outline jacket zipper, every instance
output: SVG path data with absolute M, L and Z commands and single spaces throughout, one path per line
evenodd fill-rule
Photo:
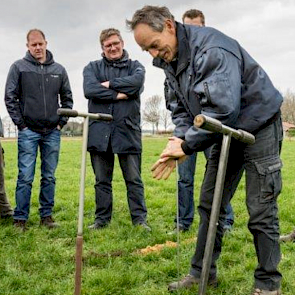
M 44 67 L 42 64 L 41 66 L 42 82 L 42 91 L 43 95 L 44 105 L 45 118 L 47 118 L 47 113 L 46 104 L 45 89 L 44 74 Z

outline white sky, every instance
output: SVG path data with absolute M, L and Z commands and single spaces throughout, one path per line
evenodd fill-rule
M 142 97 L 144 103 L 144 99 L 156 94 L 163 96 L 163 84 L 164 76 L 161 70 L 154 68 L 151 64 L 152 59 L 146 52 L 142 52 L 133 39 L 133 34 L 126 29 L 125 18 L 130 19 L 135 11 L 145 5 L 166 5 L 170 10 L 177 20 L 181 21 L 183 12 L 193 7 L 202 10 L 206 18 L 206 25 L 211 26 L 238 40 L 243 47 L 261 64 L 280 91 L 285 92 L 288 88 L 295 93 L 295 0 L 201 0 L 197 1 L 183 0 L 162 1 L 120 0 L 115 1 L 87 0 L 2 0 L 0 4 L 0 96 L 0 114 L 2 118 L 7 115 L 4 99 L 4 91 L 7 74 L 10 66 L 14 61 L 23 57 L 26 51 L 26 32 L 33 28 L 38 28 L 44 31 L 48 44 L 48 49 L 52 51 L 55 60 L 63 65 L 67 69 L 74 97 L 74 108 L 80 111 L 87 111 L 87 100 L 83 97 L 82 80 L 82 72 L 85 65 L 90 61 L 100 59 L 101 50 L 99 45 L 98 38 L 100 31 L 106 28 L 115 27 L 121 31 L 125 43 L 125 47 L 131 58 L 139 60 L 146 68 L 146 75 L 145 90 Z

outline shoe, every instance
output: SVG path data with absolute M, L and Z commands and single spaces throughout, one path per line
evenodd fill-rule
M 1 214 L 0 218 L 1 216 L 1 219 L 7 219 L 5 220 L 10 219 L 14 218 L 13 217 L 13 212 L 9 212 L 11 213 L 7 213 Z
M 14 227 L 18 229 L 23 232 L 27 230 L 26 224 L 26 220 L 22 220 L 14 219 L 13 223 Z
M 147 232 L 151 232 L 152 231 L 151 227 L 150 227 L 146 224 L 148 223 L 143 222 L 135 224 L 135 226 L 139 226 L 146 230 Z
M 40 224 L 41 226 L 45 226 L 50 229 L 56 228 L 59 227 L 59 224 L 55 222 L 53 218 L 51 217 L 53 216 L 47 216 L 43 218 L 41 218 Z
M 295 229 L 293 232 L 287 235 L 280 236 L 279 241 L 280 242 L 288 242 L 295 241 Z
M 95 222 L 95 223 L 87 227 L 90 229 L 95 230 L 104 228 L 108 226 L 108 223 L 104 224 L 101 224 L 97 222 Z
M 185 232 L 189 230 L 190 229 L 183 226 L 185 225 L 179 224 L 179 225 L 179 232 Z M 177 226 L 175 226 L 173 230 L 174 231 L 168 232 L 168 235 L 176 235 L 177 233 Z
M 197 278 L 189 274 L 182 279 L 182 280 L 168 284 L 168 291 L 172 292 L 176 290 L 183 289 L 189 289 L 199 284 L 200 282 L 200 278 Z M 210 286 L 217 287 L 217 280 L 216 278 L 208 280 L 208 285 Z
M 255 289 L 254 291 L 255 292 L 251 294 L 254 295 L 280 295 L 282 294 L 280 290 L 276 290 L 272 291 L 259 289 Z

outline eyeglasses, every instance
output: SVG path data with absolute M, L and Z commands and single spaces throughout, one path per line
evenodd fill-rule
M 122 43 L 120 41 L 116 41 L 116 42 L 111 43 L 107 45 L 103 45 L 103 48 L 107 50 L 109 50 L 113 47 L 111 46 L 117 47 Z

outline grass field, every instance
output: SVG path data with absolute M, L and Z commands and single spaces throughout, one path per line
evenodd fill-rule
M 143 140 L 144 147 L 142 173 L 148 210 L 148 220 L 153 232 L 147 234 L 143 229 L 132 226 L 127 205 L 125 185 L 117 161 L 113 183 L 114 197 L 114 208 L 113 217 L 110 227 L 97 231 L 91 231 L 86 227 L 94 221 L 94 177 L 88 157 L 85 197 L 84 240 L 82 294 L 92 295 L 105 294 L 152 295 L 169 294 L 166 285 L 177 278 L 177 250 L 173 247 L 164 247 L 161 251 L 143 255 L 138 253 L 139 249 L 176 240 L 176 237 L 166 235 L 172 230 L 174 215 L 176 210 L 175 197 L 175 174 L 166 181 L 156 181 L 151 178 L 150 169 L 167 143 L 165 138 L 147 138 Z M 57 181 L 54 217 L 62 226 L 55 230 L 49 230 L 39 227 L 38 200 L 40 173 L 39 161 L 36 170 L 36 177 L 33 186 L 28 232 L 22 233 L 15 230 L 11 224 L 0 220 L 0 295 L 73 295 L 75 266 L 75 243 L 77 228 L 81 148 L 81 140 L 69 140 L 63 139 L 59 164 L 56 175 Z M 233 295 L 249 295 L 253 284 L 253 272 L 257 263 L 251 236 L 247 229 L 247 213 L 245 205 L 244 179 L 243 179 L 232 202 L 235 214 L 234 230 L 224 238 L 223 252 L 218 262 L 218 275 L 220 283 L 217 289 L 207 288 L 207 294 L 212 295 L 228 294 Z M 295 223 L 295 177 L 294 160 L 295 141 L 284 140 L 282 156 L 284 188 L 279 198 L 281 225 L 281 232 L 286 233 L 294 229 Z M 295 263 L 295 243 L 282 244 L 282 260 L 279 268 L 283 275 L 282 288 L 284 295 L 295 295 L 294 267 Z M 15 141 L 1 141 L 5 151 L 5 172 L 7 192 L 12 205 L 15 206 L 14 195 L 17 173 L 17 146 Z M 180 276 L 186 275 L 189 270 L 190 261 L 195 245 L 194 239 L 198 223 L 197 214 L 192 229 L 188 232 L 181 234 L 180 257 Z M 197 172 L 195 178 L 195 199 L 197 203 L 205 162 L 201 152 L 198 157 Z M 187 291 L 182 291 L 177 294 L 197 294 L 197 289 Z

